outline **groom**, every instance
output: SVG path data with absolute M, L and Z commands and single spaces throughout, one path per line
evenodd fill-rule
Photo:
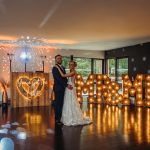
M 60 74 L 58 69 L 54 66 L 52 69 L 52 72 L 54 80 L 54 86 L 53 88 L 55 96 L 55 122 L 57 124 L 61 124 L 60 120 L 61 120 L 62 111 L 64 99 L 65 88 L 67 87 L 68 89 L 72 90 L 72 86 L 67 84 L 67 78 L 62 77 L 61 74 Z M 56 55 L 55 58 L 56 65 L 61 69 L 64 74 L 66 74 L 65 69 L 62 65 L 61 67 L 62 61 L 62 56 L 60 55 Z

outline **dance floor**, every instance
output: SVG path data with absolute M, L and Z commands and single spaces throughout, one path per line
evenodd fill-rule
M 5 125 L 3 124 L 17 122 L 19 125 L 12 125 L 7 134 L 0 133 L 0 138 L 7 137 L 11 137 L 15 144 L 15 150 L 55 150 L 53 149 L 60 150 L 108 150 L 133 150 L 150 149 L 150 108 L 134 107 L 129 107 L 125 106 L 119 109 L 118 106 L 111 106 L 97 105 L 91 104 L 89 105 L 83 104 L 82 108 L 84 112 L 84 115 L 89 115 L 93 121 L 92 125 L 71 127 L 61 126 L 55 126 L 54 119 L 54 113 L 53 108 L 43 107 L 26 108 L 14 109 L 9 109 L 8 112 L 0 112 L 0 125 Z M 18 139 L 15 135 L 11 134 L 11 130 L 14 130 L 19 127 L 23 128 L 27 134 L 27 138 L 23 140 L 24 139 Z

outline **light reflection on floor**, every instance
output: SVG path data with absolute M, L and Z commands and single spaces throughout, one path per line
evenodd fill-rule
M 29 132 L 31 136 L 27 140 L 28 149 L 35 149 L 39 144 L 42 149 L 42 147 L 54 149 L 57 149 L 57 144 L 60 143 L 65 147 L 60 149 L 69 149 L 69 142 L 76 144 L 76 149 L 92 149 L 99 149 L 101 146 L 104 149 L 117 149 L 124 148 L 133 149 L 133 145 L 136 145 L 136 149 L 146 148 L 149 149 L 150 147 L 150 108 L 134 107 L 130 107 L 126 106 L 119 108 L 116 106 L 112 106 L 96 105 L 92 104 L 88 105 L 85 102 L 81 107 L 83 108 L 84 115 L 88 115 L 93 120 L 93 124 L 86 126 L 80 127 L 82 126 L 74 127 L 75 128 L 69 127 L 63 127 L 60 129 L 55 129 L 54 117 L 54 113 L 53 108 L 43 107 L 26 109 L 20 108 L 22 109 L 10 109 L 6 112 L 0 113 L 0 126 L 8 121 L 14 122 L 16 121 L 22 124 L 26 124 L 25 129 Z M 54 130 L 54 134 L 50 135 L 46 133 L 47 129 L 51 129 Z M 18 144 L 19 146 L 19 141 L 16 141 Z M 60 130 L 58 134 L 57 130 Z M 63 142 L 59 141 L 63 140 Z
M 94 133 L 99 134 L 105 136 L 115 134 L 120 134 L 124 140 L 124 142 L 130 142 L 133 137 L 135 141 L 140 144 L 143 143 L 150 143 L 150 109 L 148 108 L 137 107 L 135 108 L 131 108 L 127 106 L 121 107 L 123 108 L 119 108 L 116 106 L 106 106 L 98 105 L 94 107 L 93 106 L 91 103 L 89 106 L 89 116 L 93 119 L 95 126 L 90 126 L 88 131 L 92 133 L 95 129 L 97 131 Z

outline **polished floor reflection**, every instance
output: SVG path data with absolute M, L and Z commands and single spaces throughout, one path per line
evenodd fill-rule
M 64 126 L 55 126 L 54 119 L 54 113 L 53 108 L 49 107 L 19 108 L 21 109 L 9 109 L 5 112 L 0 111 L 0 125 L 2 125 L 9 121 L 12 122 L 19 122 L 20 126 L 26 129 L 27 135 L 27 139 L 25 140 L 16 139 L 13 135 L 7 134 L 0 134 L 0 138 L 4 137 L 8 137 L 12 138 L 15 144 L 15 149 L 18 150 L 54 150 L 79 150 L 97 150 L 101 149 L 108 150 L 132 149 L 136 150 L 145 149 L 150 149 L 150 108 L 134 107 L 129 107 L 125 106 L 119 109 L 117 106 L 107 106 L 90 104 L 90 105 L 83 104 L 81 107 L 85 115 L 89 115 L 93 121 L 93 124 L 85 126 L 68 127 Z

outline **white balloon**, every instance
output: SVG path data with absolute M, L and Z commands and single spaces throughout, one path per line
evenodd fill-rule
M 8 138 L 2 138 L 0 143 L 1 147 L 1 150 L 14 150 L 14 141 L 13 143 L 12 139 Z

